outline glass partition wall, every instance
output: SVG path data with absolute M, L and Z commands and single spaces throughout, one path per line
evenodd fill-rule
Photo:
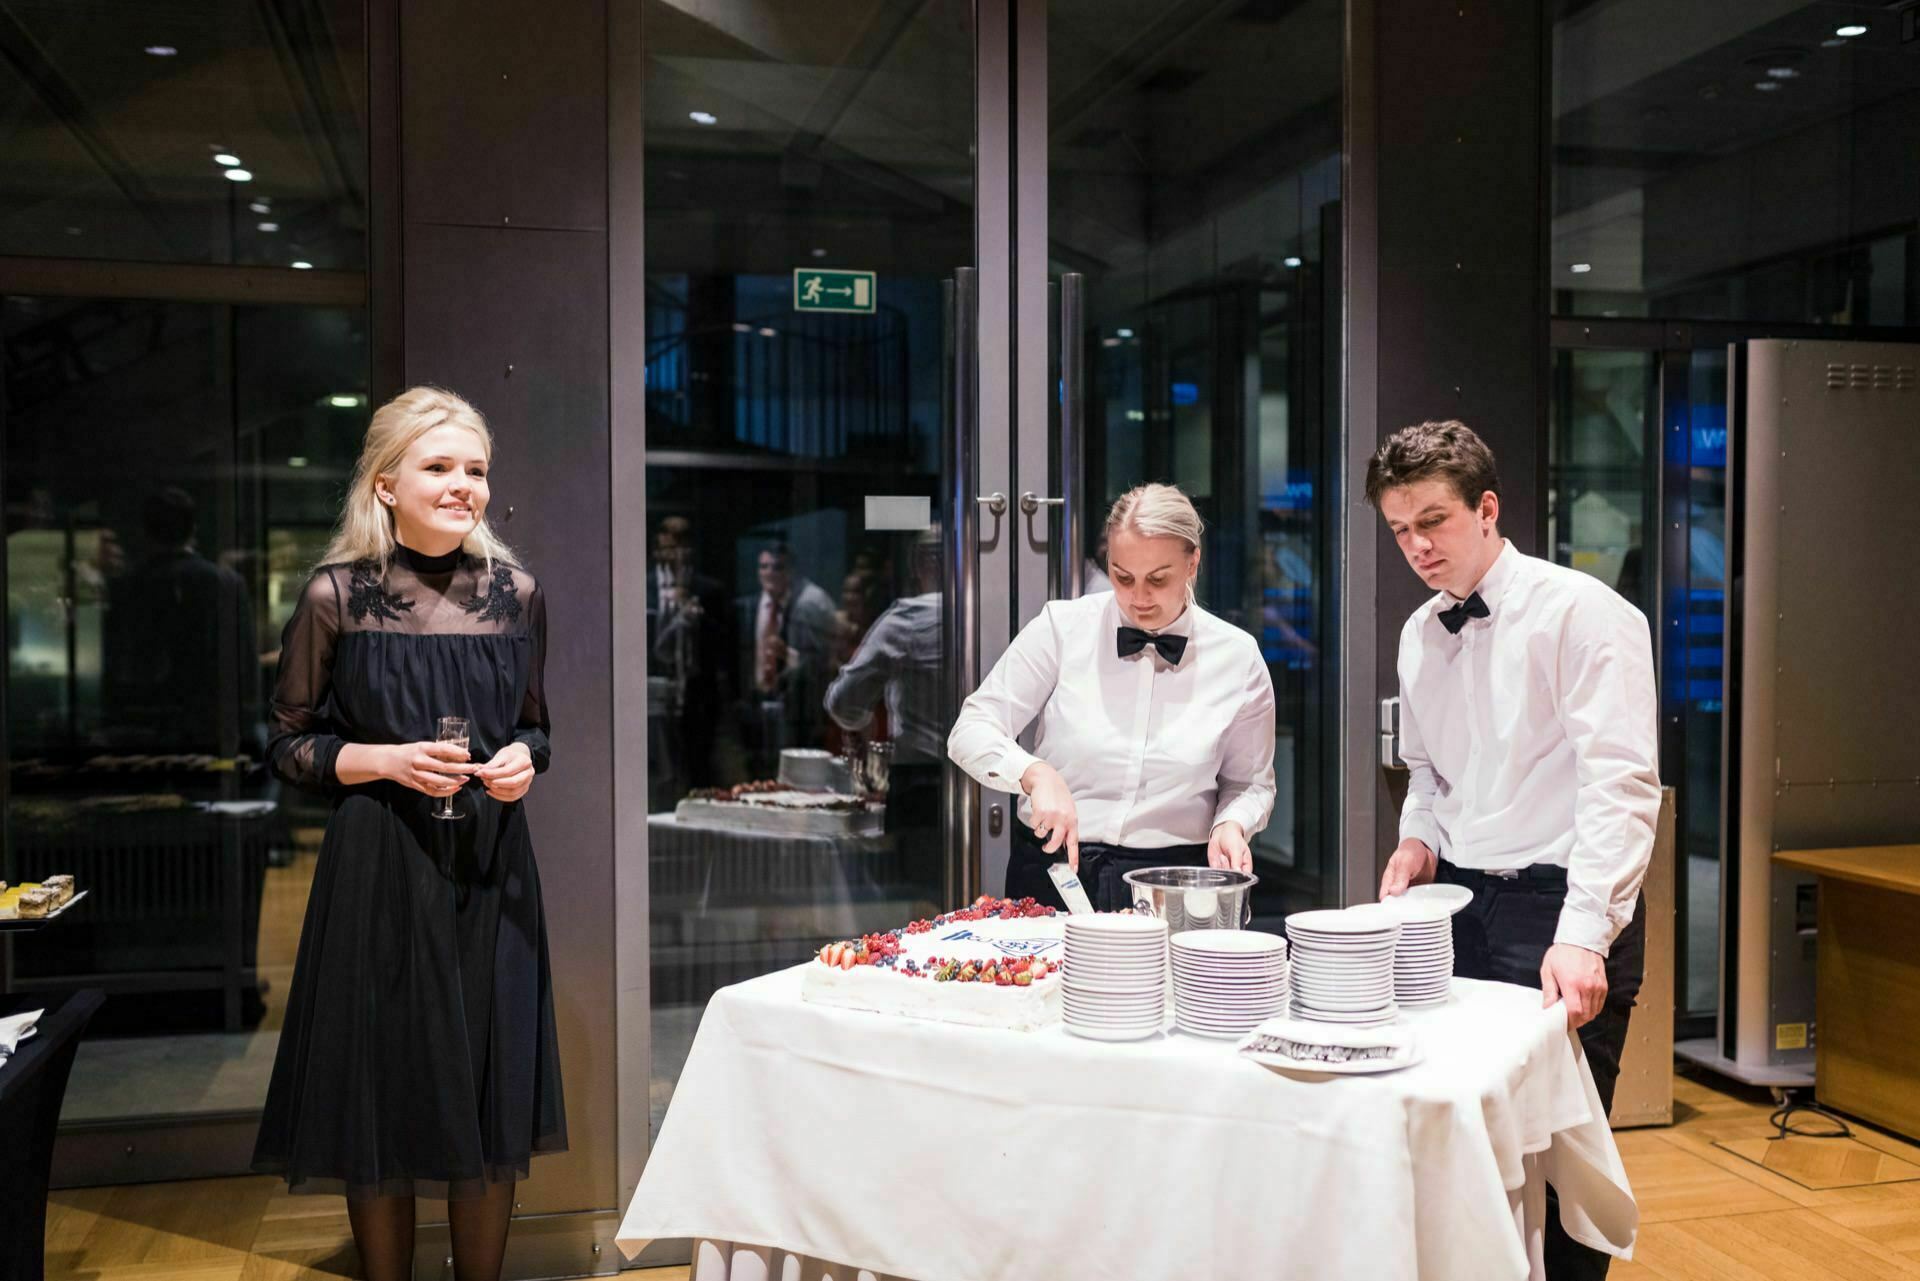
M 1920 340 L 1920 197 L 1910 159 L 1920 145 L 1920 61 L 1913 56 L 1913 14 L 1880 4 L 1718 0 L 1677 7 L 1640 0 L 1560 0 L 1553 29 L 1551 266 L 1554 357 L 1548 543 L 1557 559 L 1596 574 L 1643 608 L 1659 639 L 1664 779 L 1679 790 L 1677 1009 L 1683 1038 L 1709 1034 L 1720 988 L 1719 915 L 1728 344 L 1763 336 Z
M 1331 726 L 1333 377 L 1337 264 L 1343 10 L 1335 0 L 1276 6 L 1096 6 L 1057 0 L 1039 17 L 1010 5 L 746 4 L 693 8 L 658 0 L 645 8 L 649 597 L 649 850 L 653 1127 L 663 1115 L 707 1000 L 717 986 L 806 959 L 825 941 L 949 908 L 989 847 L 1004 849 L 1011 806 L 958 832 L 942 794 L 944 742 L 960 697 L 1046 597 L 1076 590 L 1062 557 L 1074 546 L 1086 592 L 1105 587 L 1098 529 L 1113 496 L 1147 479 L 1179 482 L 1208 519 L 1201 601 L 1261 640 L 1278 695 L 1279 805 L 1257 844 L 1261 919 L 1336 898 Z M 884 796 L 884 819 L 841 831 L 742 832 L 700 822 L 702 799 L 783 780 Z M 1035 455 L 1050 460 L 1033 483 L 982 482 Z M 1028 330 L 1020 299 L 1052 288 L 1053 309 Z M 1021 146 L 1046 170 L 1045 201 L 1013 159 Z M 1079 449 L 1060 434 L 1067 401 L 1083 409 Z M 1041 499 L 1079 493 L 1071 531 Z M 1031 360 L 1046 362 L 1044 381 L 1022 382 Z M 982 888 L 1000 889 L 990 855 Z
M 4 848 L 0 881 L 71 872 L 90 896 L 54 929 L 0 939 L 0 990 L 26 994 L 98 986 L 109 995 L 76 1059 L 63 1123 L 93 1130 L 245 1120 L 262 1106 L 326 807 L 278 785 L 264 767 L 265 720 L 282 624 L 326 541 L 367 415 L 365 21 L 359 4 L 319 3 L 284 12 L 231 1 L 88 8 L 26 0 L 9 6 L 0 82 L 0 331 L 6 609 Z M 206 1144 L 174 1174 L 242 1169 L 248 1144 Z M 163 1173 L 140 1165 L 65 1173 L 84 1179 Z

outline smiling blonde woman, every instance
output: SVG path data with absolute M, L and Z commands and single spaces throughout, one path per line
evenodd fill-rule
M 949 756 L 985 787 L 1021 796 L 1007 876 L 1007 894 L 1064 906 L 1046 868 L 1061 857 L 1078 870 L 1097 910 L 1129 906 L 1124 874 L 1141 867 L 1187 865 L 1252 870 L 1250 838 L 1266 825 L 1273 805 L 1274 693 L 1265 662 L 1252 636 L 1204 611 L 1195 595 L 1204 525 L 1188 497 L 1174 486 L 1149 483 L 1120 496 L 1107 517 L 1108 571 L 1113 591 L 1048 604 L 1023 630 L 964 706 L 948 739 Z M 1030 724 L 1036 727 L 1033 753 L 1016 741 Z
M 545 600 L 537 584 L 486 525 L 493 441 L 480 414 L 458 395 L 415 387 L 374 414 L 327 562 L 312 573 L 283 636 L 269 756 L 279 778 L 332 799 L 253 1164 L 286 1179 L 292 1191 L 344 1193 L 365 1276 L 373 1281 L 410 1276 L 416 1196 L 448 1198 L 453 1260 L 460 1281 L 498 1277 L 516 1185 L 533 1154 L 566 1149 L 566 1130 L 540 885 L 522 799 L 550 757 L 544 686 Z M 465 744 L 440 740 L 440 718 L 463 719 Z

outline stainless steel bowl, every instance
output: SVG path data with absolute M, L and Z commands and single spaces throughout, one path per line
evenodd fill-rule
M 1137 870 L 1123 876 L 1132 893 L 1134 911 L 1142 915 L 1157 916 L 1167 922 L 1170 933 L 1190 929 L 1242 929 L 1251 919 L 1251 892 L 1259 878 L 1251 873 L 1204 867 L 1162 867 Z

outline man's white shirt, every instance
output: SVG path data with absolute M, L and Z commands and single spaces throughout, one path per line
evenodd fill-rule
M 1438 614 L 1456 602 L 1443 592 L 1414 612 L 1403 628 L 1398 661 L 1403 757 L 1412 772 L 1399 837 L 1419 839 L 1456 866 L 1494 872 L 1547 863 L 1567 868 L 1568 891 L 1554 940 L 1604 954 L 1631 918 L 1652 850 L 1659 806 L 1657 699 L 1650 635 L 1644 615 L 1605 584 L 1585 574 L 1525 555 L 1507 543 L 1476 589 L 1490 612 L 1485 619 L 1469 619 L 1456 637 L 1447 632 Z
M 1252 636 L 1192 605 L 1161 632 L 1189 638 L 1180 664 L 1169 664 L 1152 645 L 1125 659 L 1117 655 L 1117 629 L 1128 624 L 1111 592 L 1049 603 L 1019 634 L 960 712 L 947 742 L 950 757 L 986 788 L 1019 794 L 1022 774 L 1038 759 L 1059 771 L 1074 797 L 1081 841 L 1136 848 L 1205 843 L 1218 823 L 1236 821 L 1250 837 L 1266 825 L 1274 802 L 1274 692 L 1264 660 Z M 1037 717 L 1033 754 L 1014 740 Z M 1031 827 L 1031 801 L 1020 797 L 1020 818 Z

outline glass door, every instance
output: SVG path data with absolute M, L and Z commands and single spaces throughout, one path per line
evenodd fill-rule
M 942 807 L 952 802 L 943 765 L 973 597 L 972 564 L 956 558 L 952 513 L 971 514 L 955 459 L 975 448 L 979 405 L 975 11 L 965 0 L 910 6 L 811 3 L 771 9 L 645 6 L 648 512 L 652 555 L 648 582 L 649 848 L 652 1067 L 650 1130 L 656 1134 L 708 999 L 717 987 L 805 961 L 823 944 L 949 909 L 970 876 Z
M 1276 808 L 1255 842 L 1256 924 L 1274 928 L 1288 910 L 1335 901 L 1338 875 L 1334 709 L 1337 405 L 1343 7 L 1335 0 L 1229 6 L 1052 0 L 1043 26 L 1019 34 L 1045 40 L 1044 74 L 1020 85 L 1020 109 L 1045 109 L 1045 227 L 1020 227 L 1018 244 L 1044 246 L 1053 355 L 1044 402 L 1020 417 L 1018 450 L 1027 466 L 1030 434 L 1046 434 L 1038 491 L 1066 500 L 1055 510 L 1044 581 L 1049 592 L 1105 590 L 1105 511 L 1120 493 L 1149 480 L 1176 483 L 1192 497 L 1208 526 L 1199 587 L 1201 606 L 1255 635 L 1267 659 L 1276 694 Z M 1021 621 L 1032 615 L 1038 566 L 1019 565 Z M 1023 289 L 1042 268 L 1021 260 Z

